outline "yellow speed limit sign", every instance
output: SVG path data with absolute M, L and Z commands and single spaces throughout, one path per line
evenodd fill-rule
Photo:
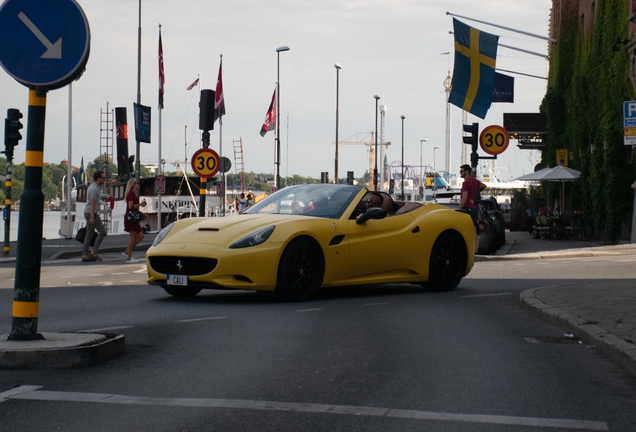
M 207 148 L 203 148 L 195 152 L 190 163 L 195 174 L 203 178 L 211 178 L 220 170 L 220 157 L 214 150 Z
M 479 137 L 480 145 L 483 151 L 491 155 L 496 155 L 500 154 L 507 149 L 509 142 L 509 135 L 503 127 L 495 125 L 485 127 Z

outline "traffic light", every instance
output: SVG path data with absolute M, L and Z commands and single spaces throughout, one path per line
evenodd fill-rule
M 17 109 L 11 108 L 7 110 L 7 117 L 5 120 L 5 146 L 17 146 L 22 138 L 20 131 L 23 127 L 23 126 L 20 120 L 23 116 L 21 112 Z
M 389 186 L 389 194 L 392 195 L 394 193 L 395 181 L 394 179 L 390 179 Z
M 205 131 L 214 130 L 214 111 L 215 91 L 208 89 L 202 89 L 200 97 L 200 104 L 199 129 Z
M 474 123 L 471 125 L 463 125 L 464 132 L 470 134 L 464 136 L 463 139 L 464 144 L 470 144 L 473 152 L 477 152 L 479 136 L 479 123 Z

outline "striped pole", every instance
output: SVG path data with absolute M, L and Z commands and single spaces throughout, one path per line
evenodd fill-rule
M 12 183 L 12 162 L 13 157 L 12 153 L 13 149 L 8 146 L 6 147 L 7 165 L 7 171 L 5 183 L 5 199 L 4 216 L 3 214 L 5 231 L 4 240 L 4 256 L 10 256 L 10 231 L 11 213 L 12 197 L 11 193 Z
M 42 189 L 43 153 L 46 109 L 46 90 L 32 89 L 29 92 L 29 102 L 27 124 L 27 136 L 25 162 L 25 175 L 24 190 L 21 196 L 19 217 L 17 251 L 14 291 L 14 298 L 12 312 L 12 328 L 8 340 L 39 340 L 44 338 L 37 331 L 37 326 L 39 306 L 39 289 L 41 268 L 42 236 L 44 201 Z
M 203 177 L 200 177 L 200 191 L 199 189 L 200 196 L 199 211 L 199 215 L 200 217 L 204 217 L 206 216 L 205 212 L 206 204 L 207 182 L 207 179 Z

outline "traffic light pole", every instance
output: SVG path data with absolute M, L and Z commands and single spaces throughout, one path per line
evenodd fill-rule
M 37 332 L 37 328 L 39 309 L 39 289 L 41 268 L 42 236 L 44 197 L 42 190 L 43 153 L 46 109 L 46 90 L 30 89 L 27 125 L 27 137 L 25 161 L 25 175 L 24 190 L 20 199 L 17 254 L 14 287 L 14 298 L 12 312 L 12 328 L 8 340 L 40 340 L 44 338 Z
M 200 195 L 199 212 L 199 216 L 204 218 L 205 214 L 206 199 L 207 191 L 207 179 L 204 177 L 200 177 Z M 210 144 L 210 132 L 206 130 L 202 132 L 202 144 L 203 148 L 209 148 Z
M 4 238 L 4 256 L 10 256 L 10 230 L 12 195 L 11 197 L 12 177 L 12 170 L 13 148 L 7 145 L 5 151 L 7 162 L 7 171 L 5 183 L 5 206 L 3 212 L 4 225 L 5 229 Z

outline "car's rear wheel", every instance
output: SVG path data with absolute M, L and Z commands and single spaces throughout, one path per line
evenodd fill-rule
M 429 264 L 429 282 L 423 286 L 428 289 L 434 291 L 451 291 L 457 287 L 464 275 L 467 261 L 467 254 L 465 245 L 454 235 L 450 233 L 443 233 L 436 240 L 432 249 Z
M 173 296 L 182 298 L 193 297 L 197 295 L 201 290 L 201 288 L 180 288 L 164 286 L 164 290 L 169 294 Z
M 291 242 L 286 248 L 283 253 L 279 264 L 275 294 L 280 298 L 286 301 L 306 301 L 311 299 L 322 283 L 324 268 L 323 258 L 320 249 L 312 242 L 306 239 L 298 239 Z

